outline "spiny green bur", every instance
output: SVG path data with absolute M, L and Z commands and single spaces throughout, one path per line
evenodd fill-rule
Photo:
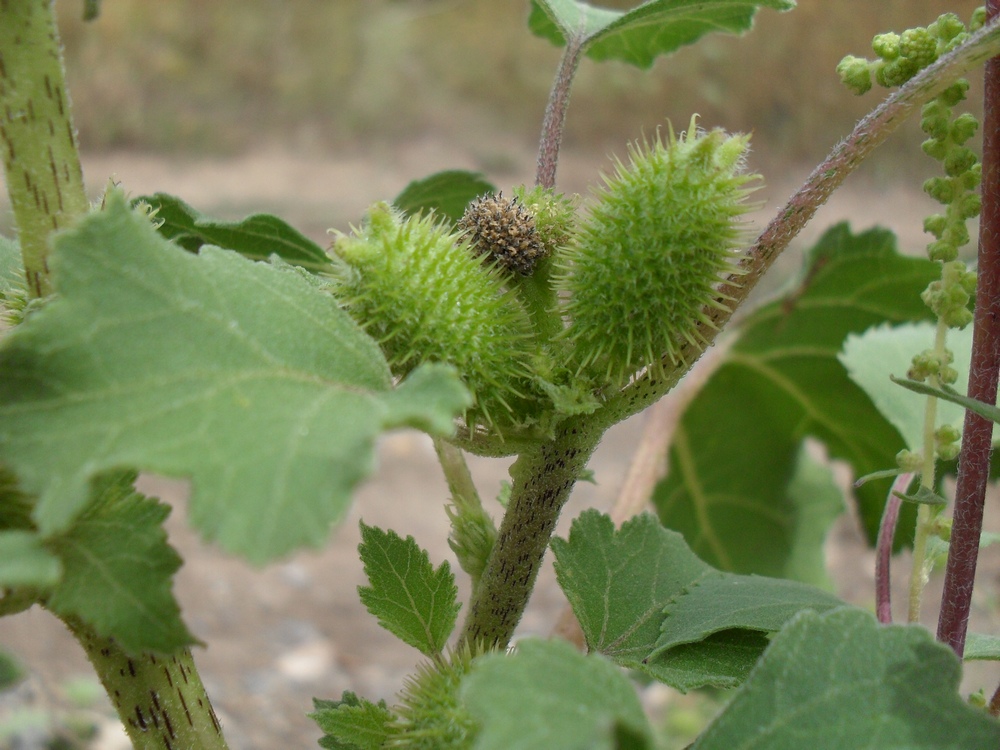
M 676 365 L 684 341 L 699 344 L 696 323 L 706 320 L 703 307 L 724 305 L 716 288 L 723 274 L 733 271 L 733 255 L 743 234 L 739 217 L 750 208 L 744 200 L 754 190 L 745 186 L 759 176 L 742 172 L 749 136 L 730 136 L 719 130 L 698 132 L 693 118 L 688 132 L 677 138 L 671 129 L 667 139 L 632 147 L 628 166 L 618 162 L 615 174 L 606 179 L 572 246 L 561 255 L 555 281 L 567 300 L 565 310 L 570 320 L 565 334 L 573 344 L 577 369 L 598 380 L 618 387 L 643 367 L 662 367 L 664 357 Z
M 444 362 L 455 366 L 477 401 L 465 417 L 470 426 L 507 421 L 512 415 L 512 404 L 522 398 L 529 387 L 530 365 L 534 350 L 529 319 L 516 297 L 504 288 L 502 276 L 476 258 L 465 241 L 431 216 L 405 217 L 384 202 L 371 207 L 362 229 L 336 239 L 333 250 L 352 269 L 343 275 L 338 293 L 354 318 L 380 343 L 395 376 L 404 376 L 422 362 Z

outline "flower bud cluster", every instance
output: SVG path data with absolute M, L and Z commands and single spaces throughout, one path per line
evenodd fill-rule
M 909 379 L 921 382 L 935 376 L 941 383 L 952 384 L 957 381 L 958 374 L 956 370 L 950 366 L 954 359 L 953 353 L 949 350 L 945 349 L 939 352 L 928 348 L 912 358 L 911 366 L 907 373 Z
M 942 278 L 929 284 L 921 296 L 922 300 L 947 327 L 960 329 L 972 322 L 973 315 L 969 308 L 976 286 L 976 275 L 974 271 L 969 271 L 962 261 L 951 261 L 942 265 Z
M 873 39 L 872 48 L 877 58 L 870 60 L 851 55 L 845 57 L 837 67 L 838 74 L 845 85 L 857 94 L 864 94 L 871 88 L 873 79 L 882 87 L 891 88 L 902 85 L 924 68 L 932 64 L 940 57 L 967 39 L 969 34 L 959 17 L 953 13 L 945 13 L 929 26 L 909 29 L 900 34 L 890 32 L 878 35 Z

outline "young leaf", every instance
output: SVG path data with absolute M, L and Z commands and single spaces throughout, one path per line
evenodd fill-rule
M 661 526 L 652 515 L 639 516 L 627 522 L 616 532 L 608 516 L 589 510 L 573 521 L 568 542 L 557 538 L 552 541 L 557 579 L 567 596 L 590 647 L 623 666 L 638 669 L 683 690 L 707 684 L 733 686 L 743 679 L 766 645 L 766 640 L 743 631 L 775 631 L 802 608 L 827 609 L 843 602 L 821 590 L 792 581 L 723 574 L 697 559 L 680 535 Z
M 351 489 L 372 469 L 374 440 L 382 430 L 405 425 L 450 425 L 450 417 L 468 407 L 470 398 L 449 367 L 435 366 L 415 379 L 420 394 L 437 393 L 421 407 L 392 392 L 389 369 L 377 346 L 328 295 L 317 278 L 291 266 L 251 262 L 234 253 L 207 247 L 195 256 L 160 238 L 147 220 L 131 211 L 116 193 L 103 211 L 91 215 L 56 240 L 53 261 L 59 295 L 9 334 L 0 348 L 0 456 L 18 475 L 25 491 L 39 495 L 34 517 L 43 535 L 67 529 L 86 503 L 88 479 L 108 469 L 130 467 L 194 479 L 189 518 L 205 536 L 259 564 L 305 544 L 319 545 L 346 509 Z
M 319 742 L 320 746 L 332 750 L 381 750 L 390 733 L 385 726 L 394 718 L 383 700 L 377 704 L 358 698 L 352 691 L 344 692 L 342 700 L 337 702 L 315 701 L 317 710 L 309 715 L 326 735 Z
M 99 635 L 112 637 L 129 653 L 146 652 L 170 653 L 193 643 L 194 639 L 181 620 L 179 607 L 172 593 L 172 577 L 181 564 L 181 558 L 169 545 L 162 525 L 170 511 L 170 507 L 135 492 L 132 488 L 135 475 L 125 472 L 117 472 L 94 479 L 89 506 L 68 531 L 50 540 L 49 545 L 62 560 L 63 576 L 47 600 L 47 607 L 62 617 L 75 617 L 91 625 Z
M 849 607 L 822 614 L 807 611 L 794 618 L 774 639 L 754 673 L 693 746 L 693 750 L 736 750 L 765 747 L 769 750 L 842 750 L 846 748 L 889 750 L 961 750 L 996 747 L 1000 741 L 1000 723 L 965 703 L 957 693 L 961 668 L 953 652 L 919 626 L 880 626 L 870 614 Z
M 975 413 L 987 420 L 1000 424 L 1000 408 L 963 395 L 946 385 L 940 388 L 936 388 L 925 383 L 907 379 L 892 377 L 892 381 L 907 389 L 924 395 L 935 396 L 945 401 L 960 405 L 966 409 Z
M 410 182 L 393 201 L 394 205 L 406 214 L 414 214 L 422 212 L 433 211 L 455 223 L 461 218 L 468 204 L 476 198 L 485 194 L 496 192 L 496 188 L 479 173 L 460 170 L 449 170 L 436 173 L 425 178 Z
M 760 7 L 786 11 L 796 7 L 793 0 L 649 0 L 628 11 L 617 11 L 596 7 L 577 0 L 533 0 L 528 25 L 534 33 L 559 45 L 565 44 L 567 38 L 578 38 L 584 43 L 587 55 L 596 60 L 615 59 L 643 68 L 650 67 L 657 56 L 671 53 L 711 32 L 743 33 L 751 28 L 755 14 Z
M 654 747 L 651 731 L 633 686 L 618 668 L 597 655 L 585 656 L 563 641 L 523 640 L 513 656 L 495 655 L 484 657 L 463 683 L 462 694 L 469 711 L 481 724 L 475 747 L 479 750 L 576 750 L 580 748 L 614 750 L 627 747 L 642 750 Z
M 370 586 L 359 588 L 359 595 L 365 606 L 384 628 L 430 657 L 439 656 L 455 625 L 460 606 L 457 602 L 457 588 L 447 560 L 434 570 L 427 553 L 419 547 L 411 535 L 403 539 L 393 532 L 362 524 L 359 551 Z
M 202 214 L 178 198 L 164 193 L 157 193 L 151 196 L 143 196 L 132 203 L 146 202 L 155 212 L 155 221 L 162 222 L 158 228 L 161 235 L 172 240 L 188 251 L 195 252 L 207 244 L 233 250 L 251 259 L 264 260 L 276 255 L 291 264 L 315 270 L 330 268 L 331 261 L 322 248 L 282 220 L 272 215 L 256 214 L 236 222 L 215 220 Z
M 974 633 L 968 633 L 965 648 L 963 655 L 963 659 L 967 661 L 974 660 L 985 660 L 1000 661 L 1000 636 Z
M 670 454 L 671 474 L 655 489 L 654 502 L 663 524 L 684 533 L 694 552 L 714 566 L 729 570 L 785 577 L 804 511 L 789 492 L 789 481 L 795 471 L 803 436 L 811 434 L 823 442 L 832 456 L 849 461 L 857 477 L 895 465 L 895 453 L 904 446 L 897 432 L 873 407 L 866 394 L 850 380 L 837 358 L 847 334 L 862 332 L 883 321 L 921 320 L 929 315 L 919 295 L 939 273 L 934 262 L 898 255 L 892 233 L 875 229 L 854 236 L 843 223 L 830 229 L 809 252 L 805 271 L 797 287 L 780 299 L 757 310 L 740 325 L 738 340 L 681 419 Z M 856 493 L 865 530 L 874 540 L 885 499 L 887 481 L 864 484 Z

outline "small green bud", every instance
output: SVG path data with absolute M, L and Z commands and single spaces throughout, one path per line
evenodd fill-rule
M 928 258 L 933 261 L 946 262 L 954 260 L 958 257 L 958 249 L 953 243 L 946 240 L 941 239 L 928 244 L 927 251 Z
M 938 97 L 942 104 L 948 107 L 954 107 L 966 98 L 966 94 L 969 88 L 969 82 L 965 79 L 959 79 L 953 84 L 945 89 Z
M 923 462 L 923 458 L 919 453 L 904 449 L 900 451 L 896 454 L 896 462 L 899 469 L 904 472 L 916 472 L 920 470 Z
M 877 56 L 886 61 L 896 60 L 900 54 L 900 44 L 901 40 L 899 35 L 890 32 L 877 35 L 873 38 L 872 49 Z
M 956 188 L 952 180 L 941 177 L 934 177 L 926 180 L 923 184 L 923 191 L 938 202 L 945 205 L 949 204 L 954 200 L 956 193 Z
M 901 56 L 910 60 L 917 69 L 921 69 L 933 63 L 937 58 L 937 41 L 926 28 L 915 28 L 904 31 L 900 38 L 899 52 Z
M 944 159 L 947 153 L 949 145 L 946 140 L 933 137 L 924 141 L 921 145 L 922 150 L 927 156 L 940 161 Z M 921 124 L 923 129 L 923 120 Z
M 946 174 L 953 177 L 958 176 L 967 171 L 978 161 L 976 154 L 965 146 L 952 148 L 945 159 L 944 166 Z
M 975 134 L 979 127 L 979 123 L 976 117 L 970 113 L 963 113 L 956 118 L 951 124 L 950 136 L 952 141 L 958 145 L 962 145 Z
M 941 15 L 928 27 L 928 31 L 943 42 L 947 42 L 966 31 L 965 26 L 957 14 L 948 12 Z
M 963 329 L 973 321 L 973 313 L 965 307 L 954 307 L 948 309 L 945 313 L 941 315 L 941 319 L 948 327 L 960 330 Z
M 931 234 L 940 239 L 947 225 L 947 217 L 941 214 L 933 214 L 924 218 L 923 227 L 924 231 Z
M 842 83 L 857 95 L 862 95 L 872 88 L 871 67 L 867 59 L 849 55 L 843 58 L 837 66 L 836 71 Z
M 961 450 L 961 444 L 956 443 L 945 445 L 941 445 L 937 446 L 935 453 L 938 459 L 944 461 L 951 461 L 958 457 Z
M 629 165 L 618 163 L 615 175 L 608 177 L 576 239 L 557 268 L 557 286 L 567 299 L 565 311 L 571 322 L 564 335 L 575 345 L 577 368 L 588 369 L 597 377 L 618 385 L 645 366 L 661 367 L 664 356 L 675 363 L 685 343 L 699 344 L 696 326 L 705 319 L 704 308 L 725 306 L 715 289 L 723 276 L 733 270 L 734 253 L 742 237 L 740 218 L 749 208 L 744 201 L 752 190 L 745 186 L 758 176 L 742 172 L 748 136 L 730 136 L 719 130 L 698 133 L 694 118 L 687 133 L 677 137 L 671 129 L 667 139 L 631 148 Z
M 980 186 L 982 171 L 981 163 L 977 161 L 977 163 L 961 175 L 959 179 L 962 187 L 966 190 L 971 191 L 975 190 Z
M 957 442 L 961 437 L 961 430 L 953 425 L 949 425 L 941 425 L 935 432 L 935 436 L 938 442 L 944 444 Z
M 882 86 L 886 88 L 893 88 L 902 85 L 915 75 L 918 70 L 917 65 L 907 58 L 900 57 L 888 62 L 875 65 L 875 79 Z
M 966 193 L 961 199 L 958 205 L 958 210 L 962 219 L 970 219 L 979 216 L 981 212 L 981 196 L 977 193 Z
M 973 32 L 978 30 L 984 26 L 987 18 L 985 6 L 980 6 L 973 11 L 968 30 Z

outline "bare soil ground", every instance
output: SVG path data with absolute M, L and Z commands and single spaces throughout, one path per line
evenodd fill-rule
M 335 698 L 348 688 L 370 698 L 392 698 L 420 655 L 376 626 L 359 601 L 355 590 L 364 578 L 356 555 L 358 518 L 414 536 L 439 561 L 453 557 L 446 544 L 447 520 L 442 508 L 447 492 L 428 441 L 415 433 L 398 433 L 381 442 L 379 473 L 361 489 L 348 520 L 331 535 L 330 544 L 321 551 L 303 552 L 259 571 L 202 543 L 185 525 L 186 484 L 153 477 L 143 478 L 143 488 L 175 505 L 168 531 L 186 563 L 178 577 L 176 589 L 192 631 L 208 644 L 195 655 L 234 750 L 313 747 L 320 733 L 306 716 L 313 696 Z M 515 156 L 491 171 L 475 153 L 455 153 L 453 144 L 419 139 L 393 149 L 318 159 L 272 150 L 236 159 L 188 161 L 136 154 L 93 155 L 86 159 L 85 171 L 98 191 L 102 181 L 114 175 L 133 195 L 156 191 L 172 192 L 207 214 L 235 218 L 261 209 L 279 214 L 317 240 L 324 241 L 326 227 L 348 228 L 372 201 L 393 196 L 411 179 L 450 167 L 481 169 L 502 187 L 531 179 L 534 155 L 518 144 L 508 144 Z M 20 656 L 32 674 L 15 701 L 0 701 L 0 723 L 13 705 L 61 706 L 60 687 L 68 676 L 91 673 L 82 651 L 53 616 L 37 608 L 0 621 L 0 645 Z M 820 214 L 798 248 L 836 220 L 850 218 L 856 230 L 879 224 L 896 230 L 905 249 L 918 253 L 925 243 L 919 224 L 932 205 L 919 191 L 860 177 L 855 178 Z M 592 464 L 598 484 L 580 486 L 564 515 L 564 524 L 587 506 L 611 507 L 646 417 L 640 415 L 610 432 Z M 848 514 L 829 536 L 828 557 L 841 595 L 861 604 L 871 604 L 874 563 Z M 545 570 L 520 633 L 547 635 L 564 604 L 550 569 Z M 566 192 L 584 192 L 607 162 L 604 153 L 566 153 L 559 178 Z M 772 172 L 760 218 L 767 218 L 805 177 L 808 169 L 791 166 Z M 996 633 L 997 564 L 985 564 L 977 599 L 977 617 Z M 492 495 L 508 470 L 504 461 L 474 459 L 471 465 L 485 497 Z M 995 688 L 1000 671 L 995 667 L 968 674 L 969 687 Z M 124 747 L 109 718 L 99 742 L 105 748 Z M 645 696 L 653 705 L 670 698 L 654 689 Z M 801 261 L 794 249 L 782 265 L 793 269 Z M 928 617 L 936 607 L 935 592 L 927 596 Z

